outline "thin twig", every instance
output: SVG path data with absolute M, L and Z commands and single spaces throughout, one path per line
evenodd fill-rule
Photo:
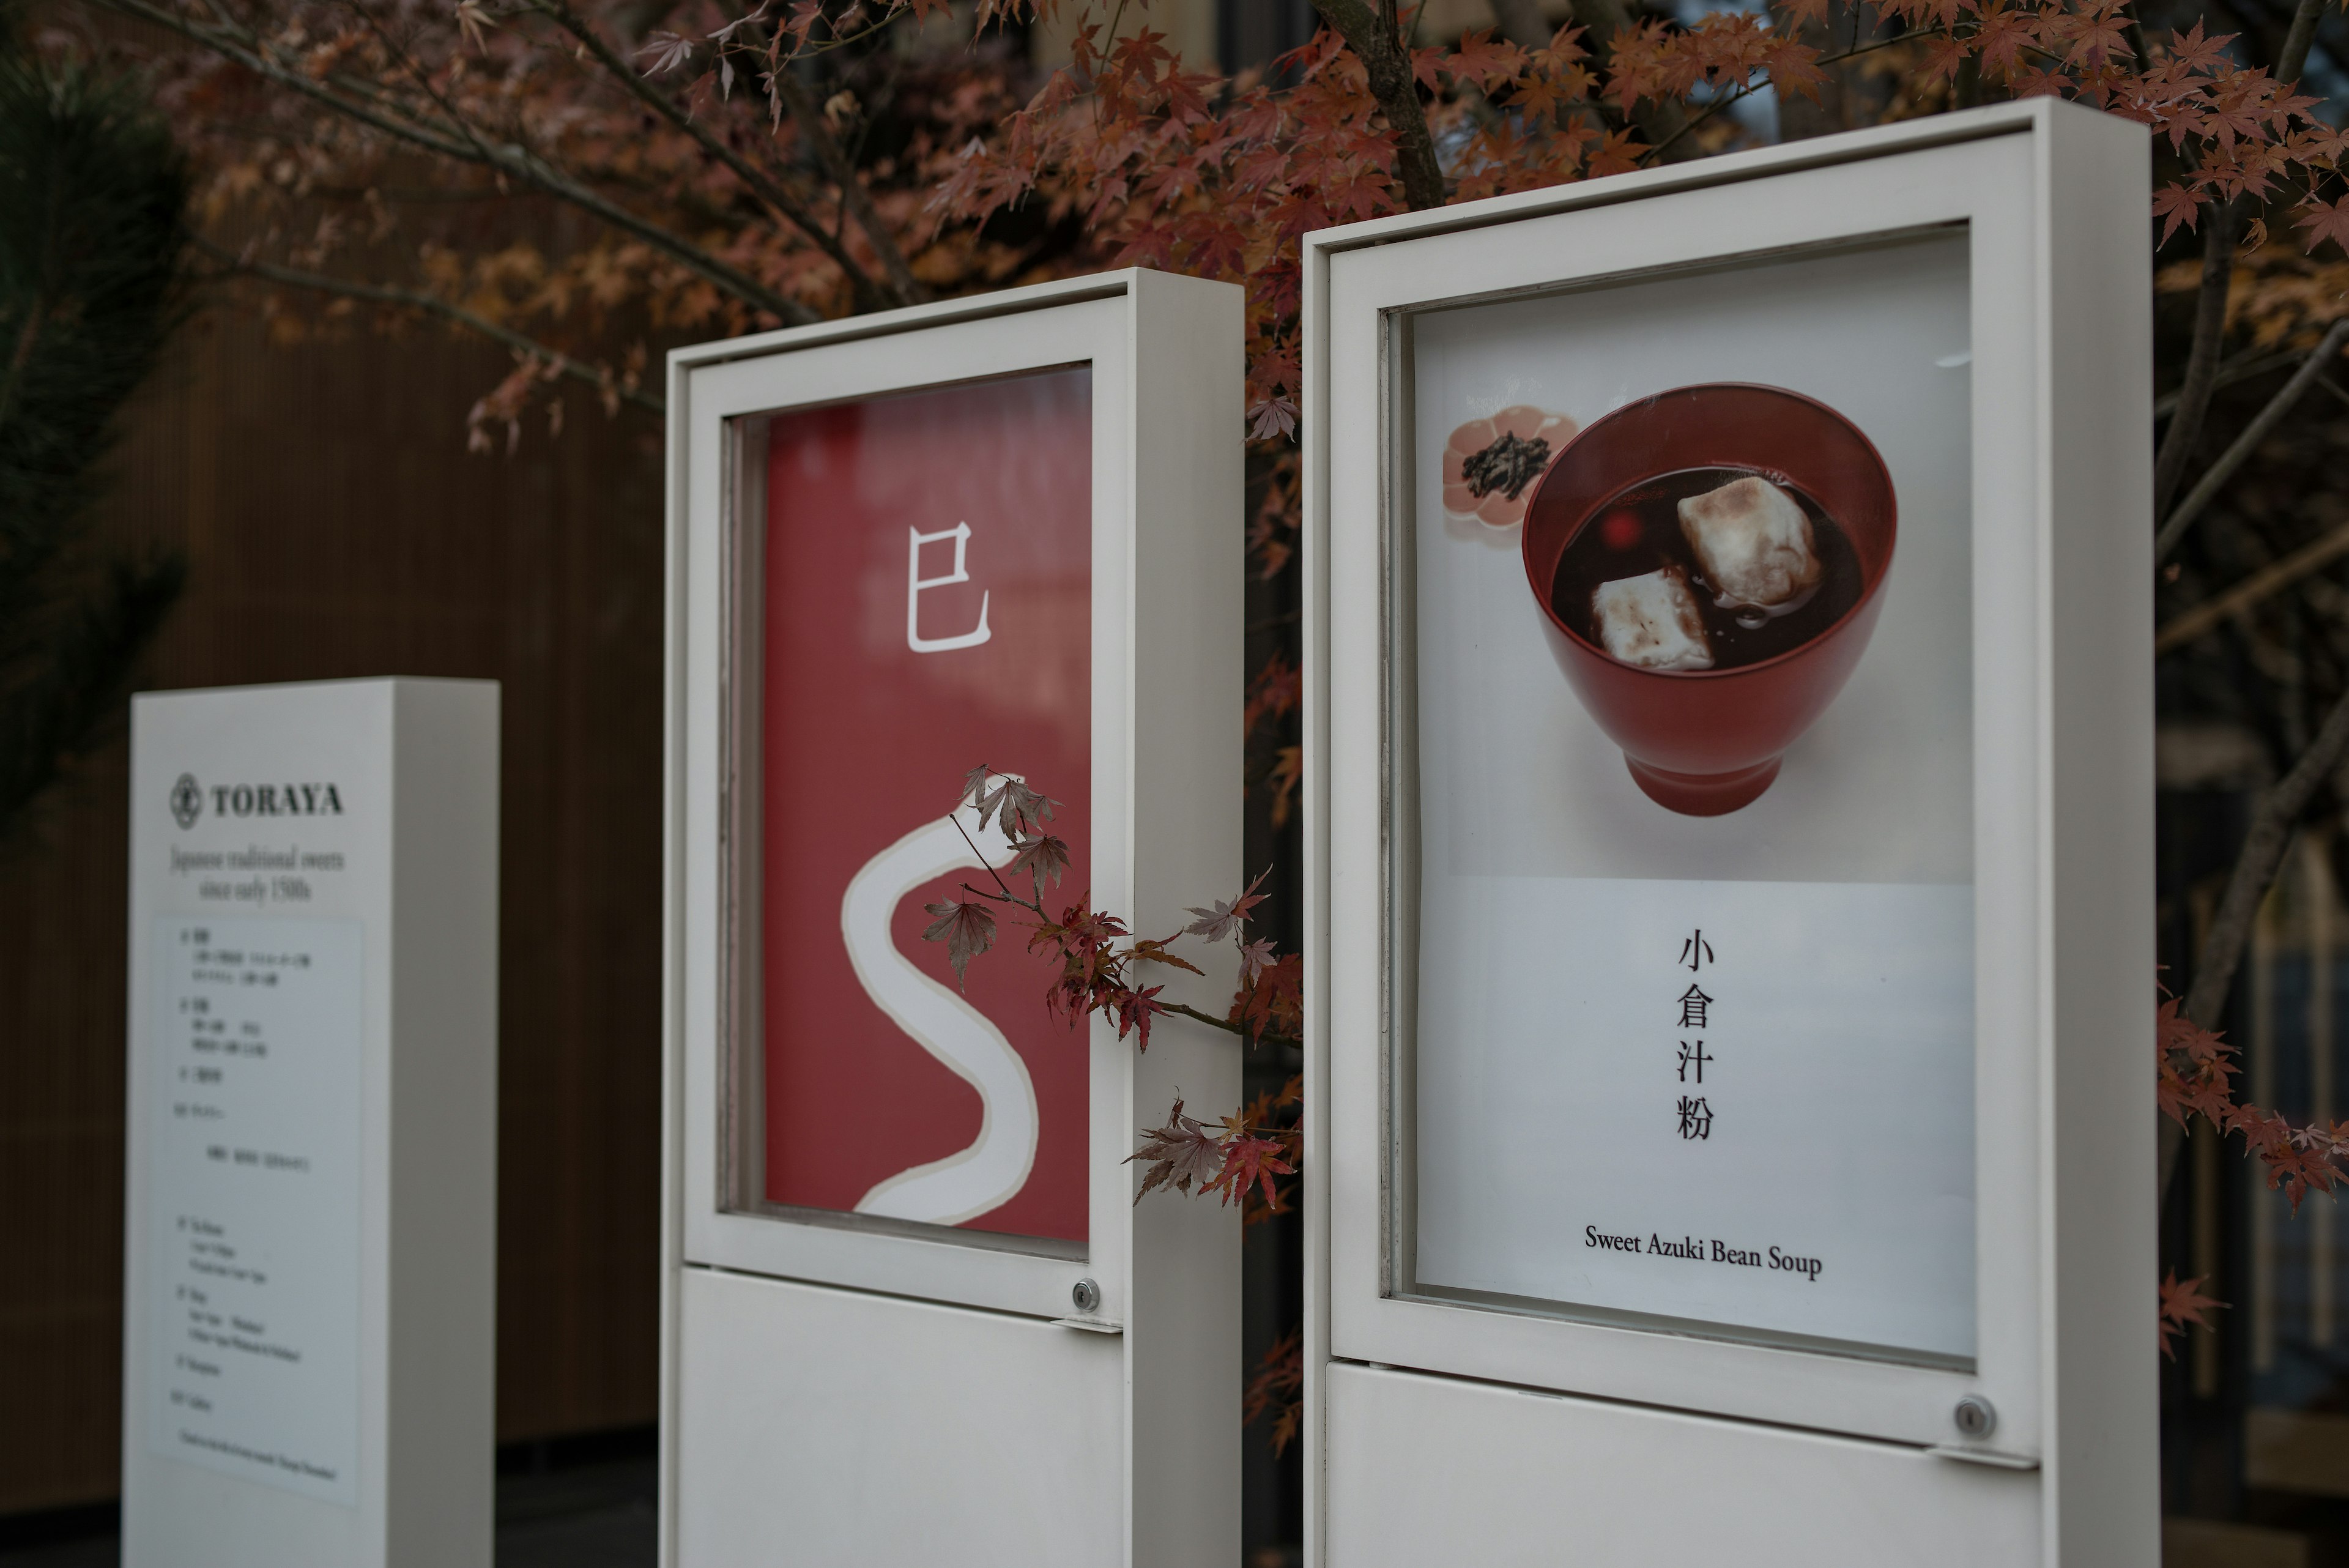
M 1010 890 L 999 873 L 960 824 L 958 805 L 957 811 L 948 817 L 973 853 L 1001 890 L 1001 898 L 1036 913 L 1040 919 L 1049 919 L 1040 904 L 1040 891 L 1036 901 L 1021 899 Z M 992 897 L 969 888 L 966 882 L 963 888 L 978 896 Z
M 2266 405 L 2163 523 L 2156 539 L 2156 564 L 2165 559 L 2197 517 L 2293 407 L 2349 339 L 2349 317 L 2336 321 L 2283 388 Z
M 924 303 L 928 294 L 915 277 L 895 238 L 874 207 L 870 195 L 829 129 L 821 111 L 788 68 L 780 66 L 771 75 L 771 87 L 782 100 L 841 193 L 841 205 L 854 220 L 878 256 L 898 305 Z
M 2202 267 L 2197 299 L 2196 318 L 2186 368 L 2172 418 L 2157 453 L 2154 481 L 2154 514 L 2158 519 L 2168 512 L 2203 426 L 2217 383 L 2241 206 L 2234 202 L 2219 202 L 2206 220 Z
M 2283 350 L 2272 353 L 2241 356 L 2220 366 L 2216 373 L 2213 387 L 2214 390 L 2251 379 L 2299 361 L 2302 356 L 2299 351 Z M 2179 406 L 2183 393 L 2182 387 L 2156 400 L 2154 410 L 2155 419 L 2158 421 L 2170 418 Z
M 735 175 L 752 194 L 816 243 L 845 275 L 857 294 L 878 304 L 880 292 L 874 281 L 824 230 L 823 223 L 795 194 L 741 156 L 692 116 L 668 94 L 657 88 L 623 58 L 564 0 L 530 0 L 530 7 L 574 36 L 610 76 Z
M 191 235 L 191 244 L 223 263 L 227 271 L 218 275 L 244 275 L 288 286 L 434 314 L 553 367 L 559 372 L 657 415 L 665 414 L 665 400 L 657 395 L 624 384 L 603 370 L 585 363 L 455 304 L 423 293 L 393 286 L 357 283 L 263 262 L 242 259 L 199 235 Z
M 1766 75 L 1761 75 L 1708 104 L 1704 109 L 1691 118 L 1670 138 L 1642 153 L 1639 161 L 1644 164 L 1652 159 L 1661 158 L 1680 139 L 1697 130 L 1703 122 L 1766 86 L 1774 85 Z M 1837 64 L 1876 50 L 1930 36 L 1947 29 L 1937 26 L 1854 46 L 1834 55 L 1822 57 L 1813 63 L 1817 67 Z
M 2186 610 L 2158 629 L 2155 644 L 2157 657 L 2191 643 L 2228 619 L 2242 614 L 2277 592 L 2349 552 L 2349 524 L 2344 524 L 2255 572 L 2232 587 Z

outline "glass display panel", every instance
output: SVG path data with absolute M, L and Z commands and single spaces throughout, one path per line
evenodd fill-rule
M 755 1043 L 753 1202 L 1051 1243 L 1081 1256 L 1087 1233 L 1088 1036 L 1047 1015 L 1043 1001 L 1052 971 L 1026 951 L 1017 909 L 1003 918 L 998 944 L 957 981 L 942 943 L 923 940 L 926 910 L 1009 857 L 1000 832 L 950 806 L 973 766 L 1024 777 L 1052 798 L 1071 862 L 1058 891 L 1069 898 L 1089 885 L 1092 424 L 1090 368 L 1079 367 L 773 415 L 745 452 L 739 484 L 763 496 L 763 519 L 741 556 L 756 632 L 755 757 L 757 902 Z
M 1393 528 L 1397 840 L 1392 935 L 1397 1027 L 1393 1291 L 1507 1309 L 1961 1367 L 1975 1355 L 1974 988 L 1969 265 L 1964 231 L 1398 317 L 1393 339 L 1402 510 Z

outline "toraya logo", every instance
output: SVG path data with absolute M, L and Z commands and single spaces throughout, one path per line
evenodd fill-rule
M 182 830 L 191 829 L 199 818 L 202 809 L 202 791 L 191 774 L 181 774 L 171 792 L 170 807 L 173 816 Z
M 212 808 L 216 815 L 238 817 L 295 815 L 343 815 L 337 786 L 332 783 L 213 785 Z

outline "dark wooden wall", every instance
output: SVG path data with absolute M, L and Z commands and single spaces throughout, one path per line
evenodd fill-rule
M 191 582 L 140 684 L 151 689 L 392 674 L 489 677 L 503 682 L 499 1344 L 499 1429 L 507 1441 L 649 1422 L 657 1403 L 661 561 L 658 421 L 635 410 L 609 421 L 589 399 L 574 399 L 561 437 L 526 428 L 518 457 L 465 452 L 464 410 L 506 368 L 502 354 L 438 334 L 278 348 L 248 318 L 216 315 L 195 324 L 130 414 L 104 530 L 113 538 L 175 543 L 189 556 Z M 118 1476 L 123 1110 L 126 748 L 119 739 L 55 792 L 31 834 L 0 848 L 0 1514 L 111 1498 Z

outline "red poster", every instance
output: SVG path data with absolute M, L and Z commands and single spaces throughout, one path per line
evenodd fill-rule
M 967 991 L 957 986 L 941 944 L 922 941 L 926 905 L 991 878 L 949 816 L 959 783 L 976 764 L 1021 776 L 1060 803 L 1053 826 L 1071 846 L 1071 868 L 1047 898 L 1072 900 L 1090 887 L 1091 371 L 1082 367 L 779 416 L 771 421 L 767 491 L 763 716 L 763 911 L 767 1198 L 779 1203 L 1081 1241 L 1087 1235 L 1088 1070 L 1086 1036 L 1045 1012 L 1050 966 L 1028 953 L 1018 909 L 1004 913 L 997 949 L 969 965 Z M 959 818 L 991 858 L 1003 845 Z

